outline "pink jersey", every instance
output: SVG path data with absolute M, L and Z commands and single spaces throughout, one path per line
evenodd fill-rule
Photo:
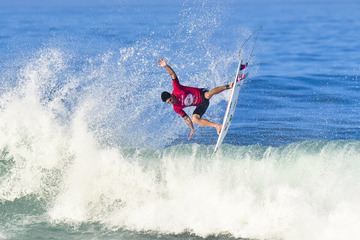
M 177 103 L 172 105 L 174 106 L 173 107 L 174 111 L 182 117 L 183 117 L 187 114 L 183 111 L 183 108 L 191 106 L 197 106 L 203 102 L 202 93 L 202 89 L 193 87 L 184 86 L 180 84 L 178 79 L 177 78 L 172 80 L 173 88 L 173 90 L 172 95 L 176 97 L 177 101 Z

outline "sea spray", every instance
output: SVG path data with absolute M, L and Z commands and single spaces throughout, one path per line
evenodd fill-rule
M 98 102 L 93 87 L 79 89 L 79 98 L 69 112 L 67 121 L 58 118 L 59 112 L 51 104 L 57 97 L 44 99 L 41 85 L 45 85 L 57 75 L 49 73 L 51 66 L 33 64 L 46 67 L 38 71 L 45 74 L 27 78 L 21 87 L 10 90 L 1 97 L 1 148 L 9 154 L 2 161 L 12 162 L 1 177 L 0 194 L 1 200 L 5 205 L 32 196 L 29 201 L 41 201 L 47 221 L 55 225 L 60 224 L 77 225 L 87 223 L 98 223 L 107 228 L 164 233 L 177 233 L 190 232 L 200 236 L 228 233 L 236 237 L 300 239 L 307 238 L 327 239 L 331 236 L 353 236 L 359 234 L 355 226 L 359 225 L 359 163 L 359 141 L 313 141 L 296 143 L 281 147 L 251 146 L 237 146 L 225 145 L 214 158 L 210 158 L 213 147 L 195 144 L 181 145 L 155 149 L 129 146 L 107 146 L 99 141 L 91 126 L 92 113 Z M 55 68 L 57 74 L 68 69 L 64 68 Z M 80 74 L 72 75 L 70 70 L 71 80 Z M 66 103 L 61 109 L 67 109 Z M 348 224 L 342 224 L 345 218 Z M 68 94 L 58 94 L 62 97 Z
M 33 66 L 35 71 L 30 70 L 31 66 L 27 65 L 23 71 L 22 85 L 5 93 L 1 98 L 0 123 L 1 132 L 0 143 L 1 149 L 6 152 L 9 157 L 2 160 L 12 162 L 11 167 L 2 179 L 0 191 L 1 199 L 11 200 L 31 194 L 35 194 L 41 196 L 48 190 L 52 189 L 50 182 L 55 181 L 56 175 L 52 170 L 61 169 L 61 165 L 65 162 L 61 156 L 66 157 L 66 145 L 63 127 L 56 123 L 55 118 L 50 109 L 41 102 L 42 87 L 51 81 L 58 70 L 50 69 L 55 64 L 49 63 L 41 55 L 38 62 L 36 60 Z M 49 51 L 49 59 L 58 63 L 54 58 L 58 53 Z
M 44 204 L 45 212 L 51 223 L 80 224 L 97 222 L 109 228 L 166 233 L 176 233 L 191 232 L 202 237 L 226 232 L 236 237 L 300 239 L 307 238 L 327 239 L 331 236 L 352 236 L 359 234 L 356 227 L 359 223 L 359 168 L 359 141 L 335 141 L 331 142 L 313 141 L 296 143 L 281 147 L 251 146 L 237 146 L 225 145 L 215 157 L 211 158 L 212 147 L 194 144 L 173 146 L 162 149 L 149 149 L 138 147 L 111 147 L 100 144 L 87 121 L 96 101 L 84 98 L 79 101 L 69 120 L 64 122 L 59 120 L 49 101 L 41 101 L 40 88 L 32 78 L 28 78 L 32 87 L 27 87 L 27 80 L 22 83 L 24 88 L 11 90 L 3 96 L 1 110 L 1 148 L 8 153 L 2 160 L 12 162 L 1 178 L 0 192 L 1 200 L 12 202 L 30 196 L 37 196 L 32 201 L 41 200 Z M 42 70 L 50 79 L 54 76 Z M 48 82 L 42 77 L 41 85 Z M 348 224 L 342 224 L 345 218 Z

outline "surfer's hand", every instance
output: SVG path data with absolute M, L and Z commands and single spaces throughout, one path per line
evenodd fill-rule
M 166 67 L 167 65 L 166 61 L 164 59 L 160 59 L 159 61 L 159 65 L 162 67 Z
M 195 130 L 193 127 L 190 131 L 190 132 L 188 136 L 188 140 L 191 140 L 194 134 L 195 134 Z

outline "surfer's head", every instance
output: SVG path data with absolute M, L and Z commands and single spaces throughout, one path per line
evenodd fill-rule
M 162 101 L 168 103 L 172 103 L 172 97 L 170 93 L 165 91 L 161 93 L 161 97 Z

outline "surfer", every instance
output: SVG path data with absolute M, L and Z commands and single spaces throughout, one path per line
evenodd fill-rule
M 168 72 L 172 79 L 173 90 L 171 94 L 165 91 L 161 93 L 161 97 L 162 101 L 173 105 L 173 110 L 182 117 L 187 126 L 191 129 L 188 137 L 189 141 L 193 136 L 195 132 L 194 124 L 204 127 L 212 127 L 216 129 L 218 135 L 220 133 L 222 126 L 221 124 L 209 121 L 209 120 L 202 118 L 203 115 L 206 111 L 209 105 L 209 100 L 215 95 L 232 88 L 233 82 L 226 85 L 216 87 L 210 90 L 204 88 L 200 88 L 185 86 L 181 85 L 175 72 L 167 63 L 164 59 L 159 59 L 159 65 L 164 68 Z M 191 119 L 183 109 L 190 106 L 194 106 L 196 107 L 193 113 Z

